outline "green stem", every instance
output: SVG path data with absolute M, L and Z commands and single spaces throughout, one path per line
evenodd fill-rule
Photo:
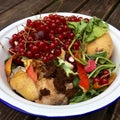
M 113 62 L 109 59 L 105 57 L 99 56 L 98 58 L 97 56 L 96 62 L 100 59 L 105 60 L 105 62 L 110 62 L 108 63 L 113 64 Z
M 78 37 L 74 37 L 74 39 L 73 39 L 71 44 L 69 45 L 68 50 L 69 54 L 78 62 L 84 65 L 88 64 L 86 62 L 86 61 L 80 58 L 79 59 L 75 57 L 71 50 L 71 49 L 77 38 Z
M 90 73 L 88 77 L 91 78 L 91 77 L 95 77 L 99 74 L 101 70 L 110 68 L 114 68 L 116 66 L 113 64 L 104 64 L 106 65 L 101 65 L 96 68 L 92 73 Z

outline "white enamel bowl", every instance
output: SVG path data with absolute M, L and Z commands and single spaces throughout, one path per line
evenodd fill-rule
M 27 113 L 34 115 L 42 116 L 47 117 L 61 117 L 74 116 L 81 115 L 100 109 L 108 105 L 116 100 L 120 97 L 120 67 L 119 69 L 120 61 L 120 31 L 119 31 L 115 28 L 113 26 L 109 25 L 109 31 L 111 36 L 113 40 L 114 46 L 114 52 L 112 58 L 117 67 L 117 77 L 116 79 L 104 92 L 97 96 L 89 100 L 75 104 L 67 105 L 55 106 L 39 104 L 29 101 L 21 97 L 11 90 L 11 89 L 7 81 L 6 75 L 4 69 L 4 62 L 8 55 L 7 51 L 5 51 L 0 45 L 0 101 L 12 108 L 22 112 Z M 10 38 L 12 35 L 13 34 L 24 28 L 21 25 L 26 23 L 26 20 L 29 18 L 26 18 L 12 24 L 0 31 L 0 41 L 5 47 L 9 47 L 8 40 L 7 38 Z M 58 14 L 66 16 L 76 15 L 79 16 L 86 18 L 91 18 L 88 16 L 79 14 L 67 13 L 56 13 Z M 35 16 L 29 17 L 31 19 L 36 19 L 40 18 L 40 15 Z M 42 17 L 47 15 L 49 14 L 42 14 Z

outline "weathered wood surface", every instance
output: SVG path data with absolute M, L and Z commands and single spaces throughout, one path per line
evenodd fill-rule
M 47 5 L 51 3 L 53 0 L 34 0 L 36 1 L 32 0 L 25 0 L 19 4 L 16 5 L 4 12 L 5 13 L 0 14 L 0 29 L 1 29 L 14 22 L 18 20 L 22 19 L 26 17 L 31 16 L 37 13 L 42 9 L 40 8 L 43 8 Z M 12 4 L 15 2 L 10 3 Z M 2 3 L 1 4 L 2 6 Z
M 13 0 L 9 0 L 5 1 L 6 0 L 2 1 L 4 0 L 0 0 L 0 14 L 10 9 L 18 4 L 21 4 L 19 3 L 25 0 L 20 0 L 18 1 L 19 0 L 14 0 L 14 3 Z
M 8 25 L 16 21 L 29 16 L 41 13 L 52 12 L 57 12 L 55 11 L 62 12 L 72 12 L 89 15 L 92 16 L 96 16 L 102 18 L 102 19 L 115 27 L 120 30 L 120 17 L 119 13 L 120 9 L 120 0 L 64 0 L 62 4 L 60 6 L 61 1 L 59 0 L 14 0 L 0 0 L 0 30 L 7 26 Z M 64 118 L 64 120 L 120 120 L 120 100 L 119 100 L 100 110 L 81 116 L 73 118 Z M 0 103 L 0 120 L 46 120 L 49 118 L 43 118 L 24 114 L 10 108 L 2 103 Z M 59 11 L 58 9 L 59 7 Z

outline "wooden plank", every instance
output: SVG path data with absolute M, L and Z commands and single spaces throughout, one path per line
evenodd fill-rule
M 18 5 L 13 8 L 12 8 L 5 12 L 0 15 L 0 29 L 1 29 L 10 24 L 16 21 L 21 19 L 35 14 L 39 12 L 39 10 L 43 8 L 47 5 L 48 5 L 55 0 L 48 0 L 50 1 L 46 0 L 40 0 L 42 1 L 38 0 L 34 0 L 36 1 L 31 0 L 27 0 Z
M 118 100 L 116 106 L 114 113 L 112 115 L 111 120 L 120 120 L 120 100 Z
M 119 3 L 119 0 L 89 0 L 87 4 L 82 7 L 78 12 L 82 14 L 90 15 L 91 16 L 96 16 L 103 19 L 103 20 L 107 19 L 107 18 L 111 12 L 114 7 Z
M 111 120 L 112 115 L 116 105 L 116 101 L 115 101 L 108 106 L 106 111 L 104 115 L 102 120 Z M 101 117 L 103 115 L 101 114 L 99 117 Z
M 120 15 L 119 11 L 120 13 L 120 0 L 119 3 L 116 7 L 114 11 L 112 13 L 107 20 L 107 22 L 115 27 L 119 30 L 120 30 L 120 18 L 119 13 Z M 114 111 L 112 111 L 111 115 L 112 113 L 112 115 L 110 120 L 120 120 L 120 101 L 119 99 L 116 103 L 116 105 Z
M 45 13 L 46 12 L 57 12 L 55 11 L 60 12 L 70 12 L 77 11 L 75 10 L 79 8 L 77 7 L 79 7 L 86 3 L 88 0 L 81 0 L 83 1 L 79 0 L 64 0 L 62 4 L 61 1 L 62 0 L 57 0 L 56 2 L 44 10 L 40 11 Z
M 33 1 L 33 0 L 26 0 L 26 1 L 7 11 L 3 14 L 1 14 L 0 19 L 0 28 L 2 28 L 11 23 L 15 21 L 30 15 L 35 14 L 41 12 L 51 12 L 52 10 L 55 11 L 59 4 L 58 0 L 54 2 L 51 0 L 49 3 L 48 0 L 44 0 L 40 2 L 39 0 Z M 108 11 L 107 9 L 109 9 L 111 11 L 117 5 L 118 1 L 118 0 L 115 1 L 115 4 L 113 4 L 113 0 L 110 1 L 106 0 L 90 0 L 86 5 L 84 4 L 79 0 L 71 0 L 71 3 L 70 0 L 66 0 L 62 5 L 59 11 L 73 11 L 77 12 L 77 11 L 81 13 L 91 15 L 91 16 L 95 15 L 99 17 L 99 16 L 106 19 L 106 15 L 107 17 L 111 14 L 108 12 L 106 13 L 102 10 L 100 9 L 104 9 Z M 46 119 L 38 117 L 37 118 L 33 116 L 26 115 L 22 113 L 16 111 L 12 109 L 7 107 L 0 103 L 0 120 L 22 120 L 20 119 L 29 120 L 46 120 Z M 87 115 L 75 118 L 73 119 L 76 120 L 88 120 L 89 117 L 89 120 L 106 120 L 104 117 L 106 113 L 109 115 L 108 113 L 112 113 L 113 110 L 111 109 L 112 107 L 110 109 L 106 108 Z M 119 7 L 118 9 L 117 7 L 116 9 L 111 15 L 107 21 L 111 24 L 115 24 L 115 25 L 119 27 L 119 24 L 116 23 L 118 22 L 119 23 L 119 17 L 117 18 L 118 14 L 119 15 L 118 12 L 115 12 L 116 11 L 120 11 Z M 120 118 L 119 113 L 120 115 L 120 102 L 116 104 L 118 105 L 118 107 L 116 106 L 112 120 L 119 120 Z M 66 120 L 72 120 L 72 118 L 66 118 Z M 101 6 L 101 3 L 104 2 L 103 6 Z M 98 10 L 96 9 L 100 6 L 100 8 Z M 114 19 L 116 19 L 116 22 L 114 23 Z M 53 5 L 50 4 L 51 2 L 52 1 Z M 86 4 L 86 1 L 84 0 L 85 2 Z M 34 4 L 33 2 L 34 2 L 36 3 Z M 47 2 L 46 4 L 44 3 Z M 109 4 L 108 6 L 106 5 Z M 85 6 L 80 6 L 83 5 Z M 91 1 L 91 5 L 90 3 Z M 84 9 L 85 7 L 85 11 Z M 100 16 L 99 14 L 100 12 Z M 12 15 L 12 19 L 11 17 Z M 109 120 L 108 118 L 107 120 Z M 94 3 L 95 2 L 97 3 Z M 98 3 L 99 2 L 99 5 Z
M 120 14 L 119 16 L 120 12 L 120 2 L 117 7 L 116 5 L 116 7 L 114 11 L 108 19 L 107 22 L 115 27 L 120 30 Z
M 13 110 L 13 109 L 8 107 L 1 103 L 0 104 L 0 120 L 33 120 L 36 118 L 33 116 L 27 115 L 23 113 L 17 112 L 19 111 Z
M 14 0 L 14 3 L 13 0 L 0 0 L 0 14 L 13 7 L 18 4 L 19 4 L 25 0 Z

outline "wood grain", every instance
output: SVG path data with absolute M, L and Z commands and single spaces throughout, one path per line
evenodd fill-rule
M 107 22 L 115 27 L 120 30 L 120 14 L 119 16 L 120 12 L 120 1 L 119 3 L 114 10 L 108 19 Z
M 118 4 L 119 0 L 90 0 L 86 3 L 88 4 L 86 4 L 81 8 L 80 9 L 78 12 L 82 14 L 84 14 L 92 16 L 96 16 L 103 19 L 104 21 L 106 18 L 110 13 L 114 7 Z
M 45 12 L 43 13 L 48 12 L 57 12 L 55 11 L 60 12 L 71 12 L 75 11 L 78 7 L 83 5 L 89 0 L 81 0 L 83 1 L 79 0 L 64 0 L 64 1 L 59 10 L 58 9 L 58 8 L 60 4 L 60 0 L 57 0 L 57 1 L 47 8 L 44 10 L 40 12 Z
M 24 1 L 25 0 L 14 0 L 14 3 L 13 0 L 0 0 L 0 14 L 4 12 L 17 5 Z
M 33 117 L 17 111 L 13 109 L 8 107 L 9 106 L 6 106 L 1 103 L 0 104 L 0 120 L 21 120 L 22 117 L 22 120 L 29 120 L 32 118 L 30 117 L 34 118 Z
M 12 23 L 16 21 L 35 14 L 41 9 L 52 1 L 54 0 L 49 0 L 49 3 L 48 0 L 43 0 L 45 1 L 41 0 L 42 1 L 38 0 L 34 0 L 36 1 L 31 0 L 27 0 L 18 5 L 13 7 L 13 8 L 10 9 L 5 12 L 3 13 L 5 14 L 1 14 L 0 17 L 0 29 L 1 29 Z
M 111 120 L 120 120 L 120 100 L 118 100 L 118 103 L 117 101 L 116 106 L 114 112 L 113 112 Z
M 59 12 L 75 12 L 92 16 L 96 16 L 101 18 L 109 23 L 115 27 L 120 30 L 120 14 L 119 16 L 120 8 L 120 0 L 63 0 L 63 2 L 61 6 L 60 7 L 60 0 L 0 0 L 0 29 L 2 29 L 8 25 L 16 21 L 29 16 L 41 13 L 50 12 L 54 12 L 58 10 Z M 88 114 L 86 114 L 82 116 L 78 116 L 71 118 L 64 118 L 61 120 L 120 120 L 120 100 L 118 100 L 118 101 L 106 107 Z M 34 116 L 22 113 L 12 109 L 1 103 L 0 104 L 0 120 L 52 120 L 53 118 L 44 118 L 36 116 Z M 54 118 L 56 120 L 58 120 L 58 118 Z

